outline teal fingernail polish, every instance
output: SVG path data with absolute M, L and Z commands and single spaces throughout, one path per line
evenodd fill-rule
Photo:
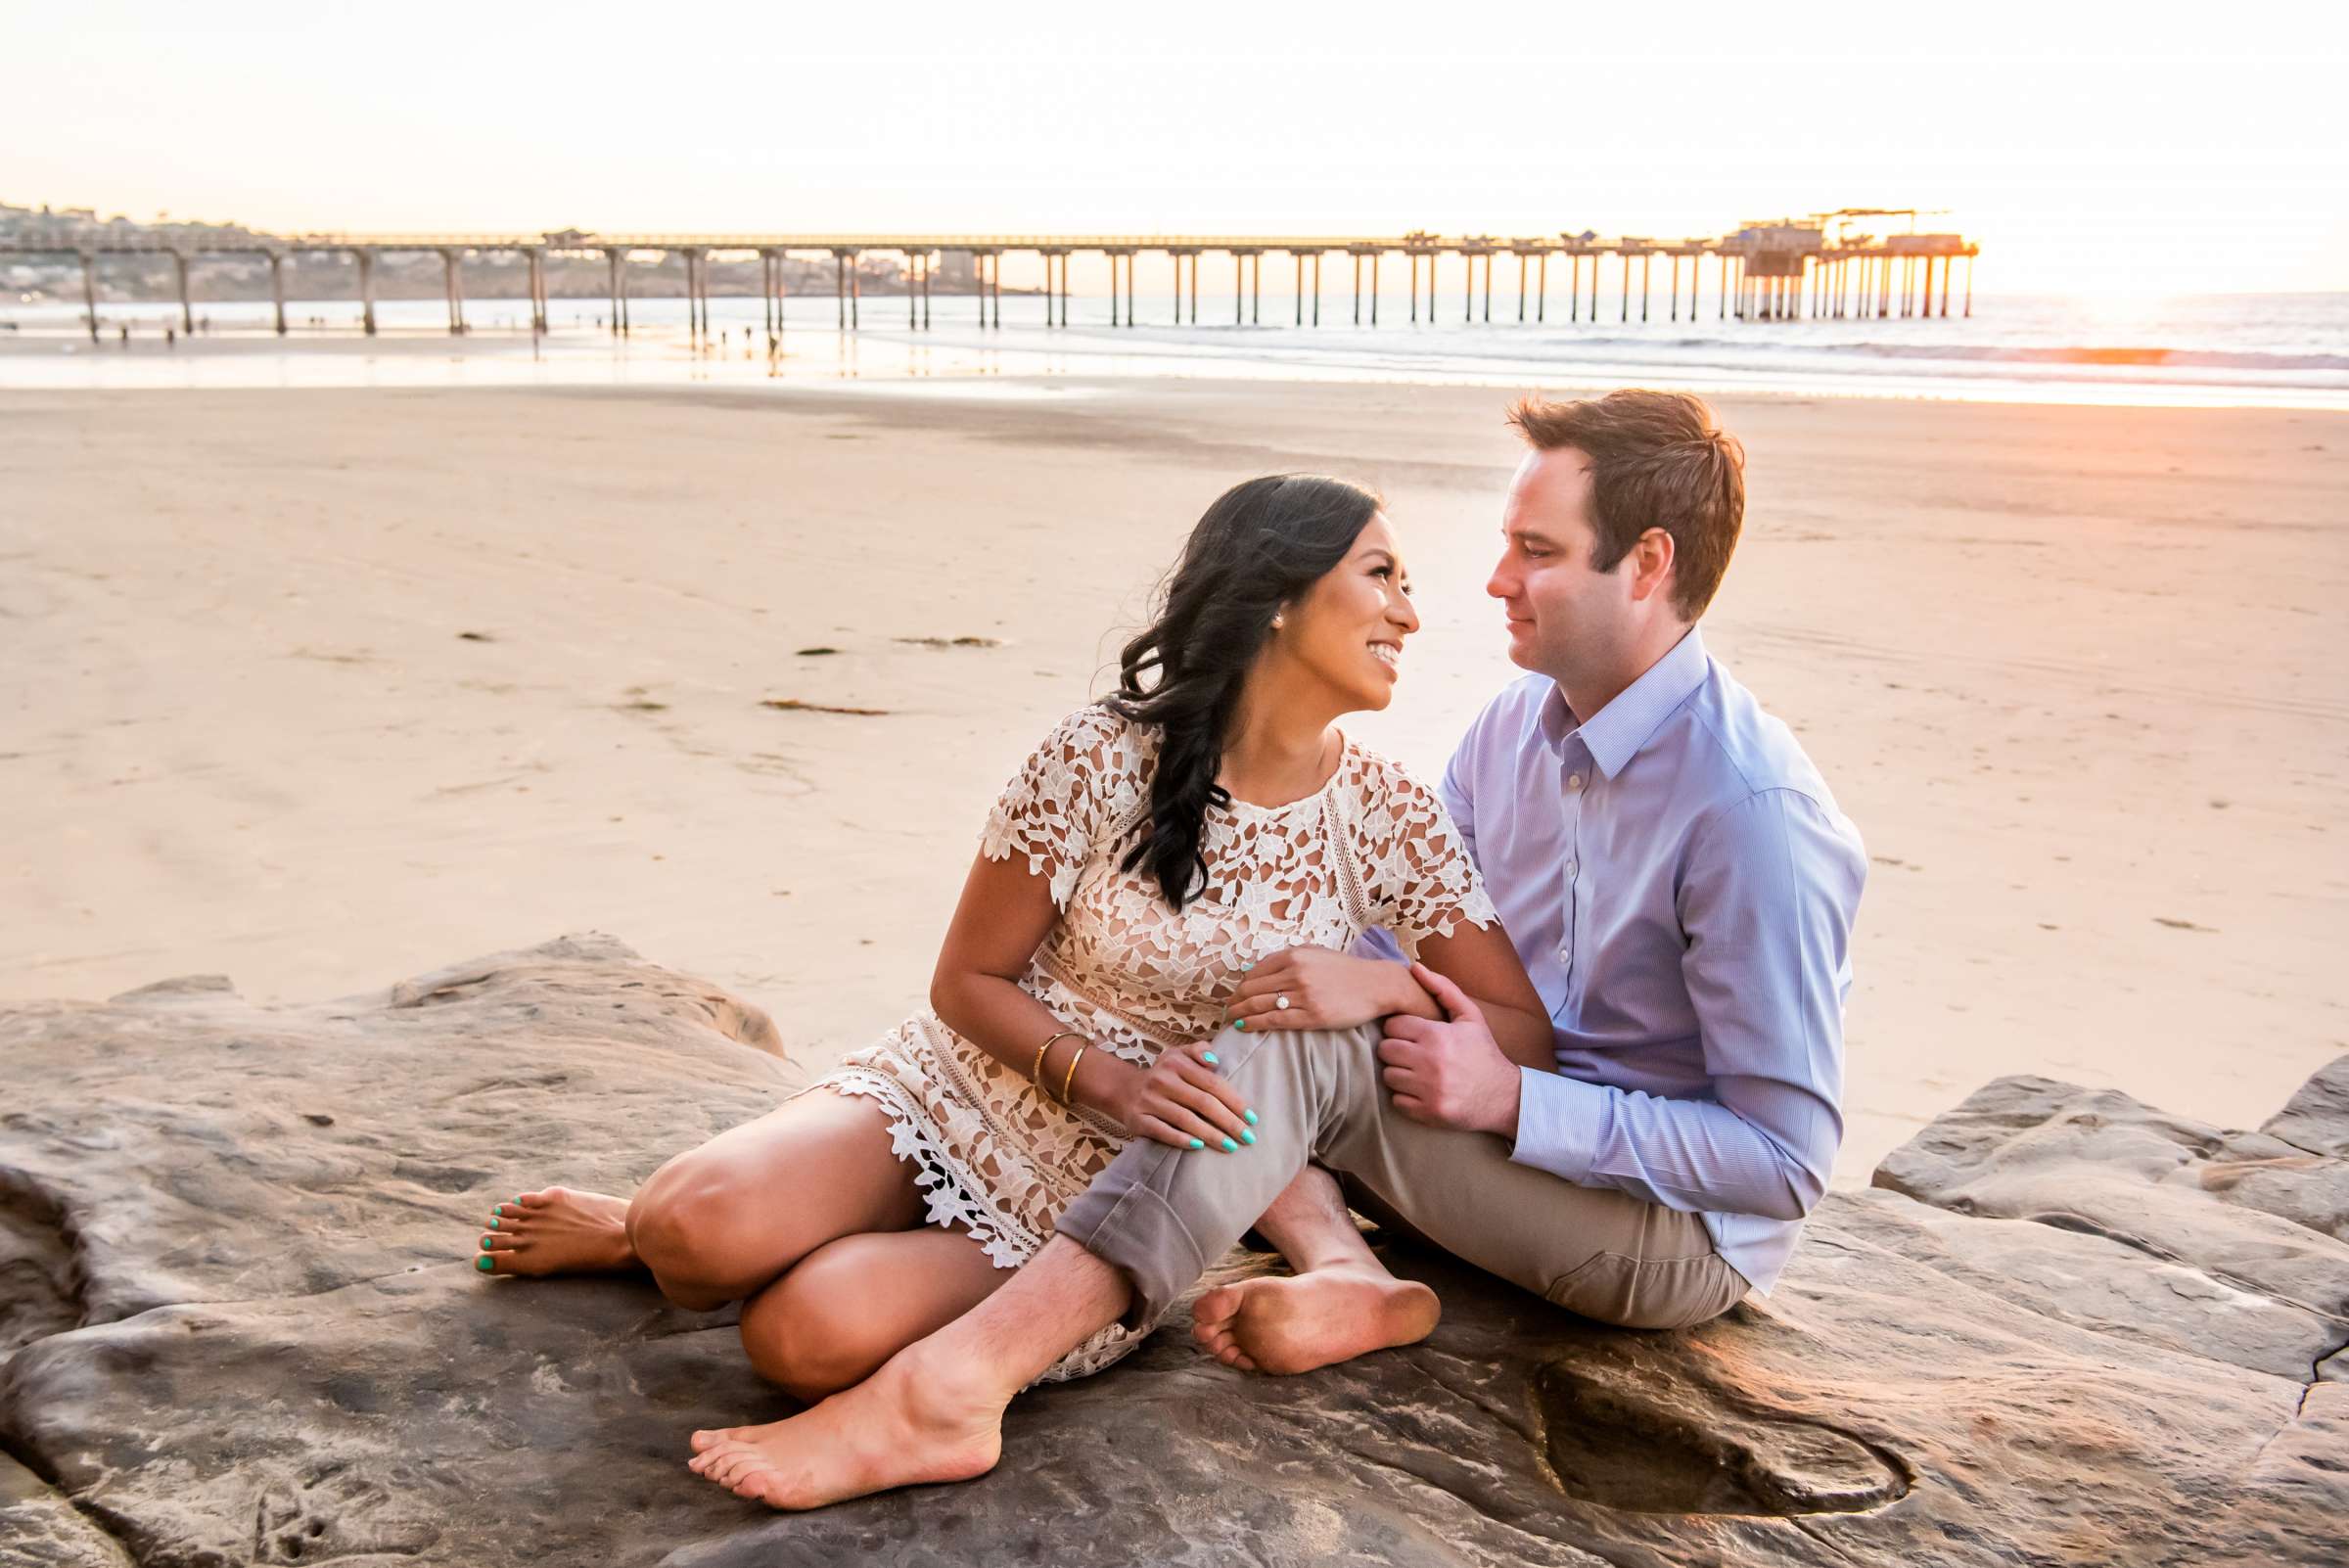
M 1243 1033 L 1248 1032 L 1248 1024 L 1246 1020 L 1240 1020 L 1235 1023 L 1234 1028 L 1238 1031 Z
M 1245 973 L 1253 970 L 1253 962 L 1244 962 L 1240 967 L 1241 972 Z
M 1238 1145 L 1230 1137 L 1225 1137 L 1221 1140 L 1221 1147 L 1225 1152 L 1236 1152 Z
M 1252 1146 L 1258 1141 L 1254 1132 L 1243 1130 L 1240 1135 L 1241 1141 Z
M 1194 1137 L 1189 1140 L 1188 1147 L 1192 1150 L 1199 1150 L 1204 1148 L 1204 1144 L 1201 1139 Z
M 1212 1052 L 1204 1052 L 1201 1059 L 1209 1065 L 1220 1065 L 1220 1059 Z
M 488 1219 L 488 1225 L 493 1229 L 500 1228 L 500 1222 L 498 1217 L 493 1216 Z
M 493 1270 L 493 1260 L 484 1252 L 477 1261 L 477 1268 L 482 1271 L 487 1272 Z
M 1259 1125 L 1261 1118 L 1250 1108 L 1242 1113 L 1244 1120 L 1252 1127 Z

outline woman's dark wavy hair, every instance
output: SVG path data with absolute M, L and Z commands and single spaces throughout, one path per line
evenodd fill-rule
M 1158 758 L 1150 788 L 1150 817 L 1121 864 L 1128 873 L 1145 864 L 1172 906 L 1178 910 L 1203 888 L 1206 872 L 1203 849 L 1206 811 L 1231 799 L 1217 782 L 1226 736 L 1247 674 L 1268 638 L 1273 616 L 1345 559 L 1382 502 L 1376 494 L 1341 479 L 1296 474 L 1257 478 L 1234 486 L 1215 501 L 1196 524 L 1168 581 L 1160 614 L 1122 650 L 1120 688 L 1103 706 L 1130 721 L 1152 725 L 1160 732 Z

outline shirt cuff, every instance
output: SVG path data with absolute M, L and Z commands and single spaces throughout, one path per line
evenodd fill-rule
M 1608 1113 L 1606 1089 L 1551 1071 L 1521 1068 L 1518 1132 L 1511 1156 L 1513 1162 L 1540 1169 L 1578 1184 L 1587 1185 Z

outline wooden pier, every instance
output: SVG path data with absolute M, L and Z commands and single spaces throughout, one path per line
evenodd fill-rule
M 531 329 L 550 330 L 544 262 L 551 255 L 599 255 L 607 265 L 610 333 L 630 333 L 630 265 L 639 254 L 681 255 L 685 264 L 689 333 L 709 334 L 710 261 L 714 256 L 760 257 L 765 331 L 783 331 L 784 258 L 823 255 L 833 260 L 838 329 L 861 328 L 860 256 L 886 253 L 903 258 L 908 331 L 932 326 L 932 279 L 942 257 L 964 255 L 976 284 L 973 320 L 984 329 L 1001 328 L 1001 258 L 1030 253 L 1043 259 L 1046 325 L 1068 326 L 1073 262 L 1098 255 L 1107 271 L 1112 327 L 1138 326 L 1137 262 L 1164 254 L 1172 265 L 1171 324 L 1198 324 L 1201 257 L 1227 254 L 1234 264 L 1234 325 L 1262 325 L 1262 264 L 1267 253 L 1288 255 L 1296 269 L 1295 326 L 1321 324 L 1323 257 L 1352 260 L 1352 324 L 1379 325 L 1379 262 L 1399 254 L 1410 267 L 1410 322 L 1422 320 L 1421 266 L 1426 269 L 1425 321 L 1438 322 L 1437 263 L 1448 255 L 1464 260 L 1462 322 L 1491 324 L 1495 260 L 1505 255 L 1516 260 L 1516 321 L 1546 324 L 1550 262 L 1564 262 L 1569 323 L 1632 320 L 1635 291 L 1639 321 L 1698 319 L 1711 263 L 1717 320 L 1751 322 L 1950 315 L 1956 263 L 1966 263 L 1958 314 L 1970 317 L 1976 246 L 1956 233 L 1853 234 L 1855 216 L 1915 215 L 1904 209 L 1849 209 L 1806 218 L 1748 224 L 1720 238 L 1664 240 L 1639 235 L 1603 240 L 1593 233 L 1503 238 L 1415 231 L 1399 236 L 893 234 L 600 234 L 576 229 L 539 234 L 317 234 L 227 244 L 40 235 L 0 244 L 0 254 L 78 256 L 91 339 L 98 337 L 97 259 L 106 254 L 167 254 L 172 260 L 183 329 L 194 330 L 190 266 L 204 254 L 261 254 L 270 264 L 277 334 L 287 334 L 283 262 L 292 254 L 340 253 L 355 257 L 363 330 L 376 333 L 375 266 L 388 254 L 438 254 L 442 259 L 449 333 L 466 333 L 463 260 L 471 254 L 519 254 L 528 263 Z M 1660 313 L 1653 298 L 1658 260 L 1666 262 L 1667 300 Z M 1604 298 L 1601 269 L 1613 262 L 1614 300 Z

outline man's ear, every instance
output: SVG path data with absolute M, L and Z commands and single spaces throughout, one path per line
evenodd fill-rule
M 1634 566 L 1633 598 L 1636 601 L 1644 601 L 1663 590 L 1670 582 L 1676 554 L 1674 537 L 1663 528 L 1651 527 L 1640 535 L 1632 548 L 1631 557 Z

